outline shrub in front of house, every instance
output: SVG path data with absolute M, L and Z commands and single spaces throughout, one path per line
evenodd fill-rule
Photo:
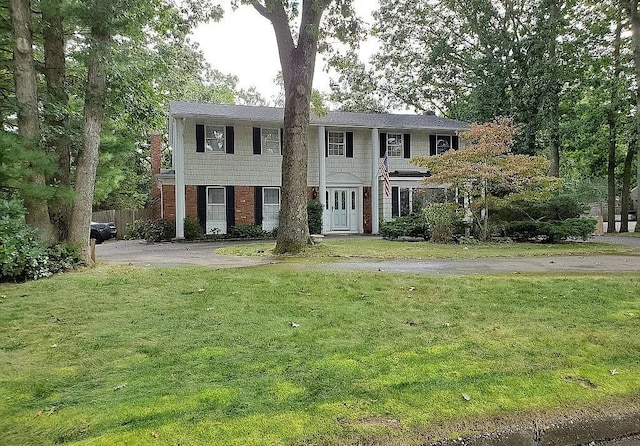
M 507 237 L 519 242 L 538 241 L 553 243 L 563 241 L 570 239 L 579 239 L 586 240 L 594 231 L 597 223 L 595 219 L 589 218 L 571 218 L 569 219 L 554 221 L 535 221 L 531 220 L 507 222 L 502 225 L 502 236 Z
M 323 207 L 321 202 L 317 200 L 312 200 L 307 203 L 308 225 L 310 234 L 322 234 L 322 229 Z
M 77 267 L 83 264 L 76 252 L 69 244 L 54 245 L 47 248 L 42 245 L 35 230 L 28 225 L 25 220 L 25 210 L 22 204 L 16 200 L 0 200 L 0 282 L 20 282 L 48 277 L 54 274 Z
M 271 233 L 263 230 L 261 226 L 257 225 L 247 224 L 239 224 L 229 228 L 227 235 L 228 238 L 266 238 L 270 237 Z
M 163 220 L 137 220 L 130 224 L 125 235 L 125 239 L 131 240 L 136 239 L 143 239 L 149 242 L 169 241 L 176 237 L 175 225 L 172 221 L 161 219 Z
M 393 220 L 381 222 L 379 232 L 382 237 L 388 240 L 396 240 L 400 237 L 414 237 L 421 238 L 428 241 L 431 237 L 430 229 L 423 213 L 413 213 L 406 216 L 394 218 Z
M 423 211 L 425 220 L 431 234 L 431 240 L 438 243 L 448 243 L 453 241 L 454 235 L 459 234 L 464 232 L 464 228 L 460 208 L 456 203 L 433 203 L 426 206 Z
M 197 218 L 193 217 L 186 217 L 184 220 L 184 234 L 185 240 L 199 240 L 204 238 L 204 231 Z

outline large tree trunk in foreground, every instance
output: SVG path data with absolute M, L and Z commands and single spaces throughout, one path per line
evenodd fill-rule
M 297 45 L 292 36 L 289 20 L 282 1 L 271 1 L 265 6 L 256 0 L 250 2 L 258 12 L 271 21 L 275 31 L 285 88 L 284 136 L 282 169 L 282 197 L 277 240 L 275 252 L 279 254 L 300 252 L 310 242 L 307 213 L 307 161 L 308 153 L 307 144 L 312 87 L 319 34 L 319 26 L 322 15 L 330 1 L 302 0 L 301 22 Z
M 20 133 L 28 148 L 39 151 L 40 133 L 36 74 L 33 53 L 33 46 L 31 28 L 31 6 L 29 0 L 10 0 L 10 10 L 14 40 L 14 61 L 15 65 L 14 74 L 16 99 L 18 104 L 18 124 Z M 27 191 L 24 195 L 24 200 L 27 213 L 26 222 L 37 230 L 41 239 L 46 243 L 54 243 L 57 239 L 54 228 L 50 220 L 47 202 L 36 193 L 31 194 Z M 45 188 L 46 181 L 43 173 L 34 169 L 29 179 L 35 190 Z
M 58 168 L 52 180 L 55 185 L 67 188 L 71 186 L 71 161 L 67 126 L 69 121 L 68 112 L 68 97 L 65 82 L 66 69 L 63 21 L 60 0 L 42 0 L 40 4 L 42 11 L 44 51 L 45 77 L 48 97 L 45 103 L 45 121 L 48 127 L 46 142 L 48 146 L 56 152 Z M 56 222 L 59 239 L 63 240 L 67 239 L 72 208 L 71 203 L 63 199 L 59 199 L 55 207 L 50 209 L 51 219 Z
M 78 158 L 75 184 L 76 198 L 73 206 L 69 237 L 69 241 L 80 249 L 81 256 L 87 263 L 91 264 L 89 248 L 90 225 L 100 141 L 105 104 L 106 90 L 106 77 L 107 59 L 110 53 L 110 37 L 104 32 L 100 26 L 93 26 L 91 33 L 92 42 L 89 55 L 87 84 L 85 93 L 83 139 L 83 148 Z

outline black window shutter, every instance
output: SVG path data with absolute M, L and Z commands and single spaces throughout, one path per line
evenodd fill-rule
M 196 124 L 196 152 L 200 152 L 204 153 L 205 149 L 205 126 L 200 124 Z
M 206 186 L 197 186 L 197 214 L 198 222 L 206 233 L 206 221 L 207 199 L 207 195 Z
M 404 158 L 411 158 L 411 135 L 409 134 L 404 134 L 404 142 L 403 146 L 404 150 Z
M 379 134 L 380 144 L 380 158 L 384 157 L 385 151 L 386 153 L 387 134 L 385 133 L 381 133 Z
M 257 127 L 253 127 L 253 154 L 257 155 L 261 154 L 261 128 Z
M 255 225 L 261 226 L 263 221 L 263 212 L 262 200 L 263 202 L 262 193 L 262 187 L 254 187 L 254 205 Z
M 226 153 L 229 154 L 234 154 L 234 127 L 232 126 L 227 126 L 226 129 Z
M 325 130 L 325 157 L 328 157 L 328 153 L 329 153 L 328 149 L 328 145 L 329 137 L 328 138 L 329 133 L 328 130 Z
M 233 186 L 228 186 L 225 188 L 226 192 L 226 209 L 227 229 L 227 233 L 229 228 L 235 226 L 235 192 Z
M 353 132 L 346 132 L 346 157 L 351 158 L 353 158 L 354 141 L 354 137 Z
M 399 215 L 399 187 L 395 186 L 393 187 L 392 188 L 392 217 L 398 217 Z
M 453 150 L 458 150 L 459 148 L 459 138 L 457 135 L 453 135 L 455 136 L 452 136 L 452 146 Z
M 281 154 L 283 153 L 284 141 L 284 130 L 282 127 L 280 130 L 280 150 Z
M 430 147 L 430 156 L 433 156 L 437 154 L 437 146 L 436 135 L 429 135 Z

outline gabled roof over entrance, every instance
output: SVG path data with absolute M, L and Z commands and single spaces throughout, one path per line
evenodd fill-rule
M 353 128 L 404 129 L 420 129 L 454 131 L 464 130 L 468 126 L 465 122 L 444 118 L 429 114 L 417 115 L 413 114 L 363 113 L 329 111 L 326 115 L 318 116 L 312 113 L 311 118 L 311 125 L 316 126 L 346 127 Z M 282 123 L 284 119 L 284 112 L 282 108 L 259 106 L 229 105 L 175 101 L 171 101 L 169 109 L 170 116 L 176 118 L 205 119 L 221 119 L 251 123 Z

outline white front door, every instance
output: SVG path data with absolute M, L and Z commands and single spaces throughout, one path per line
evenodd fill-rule
M 225 187 L 207 187 L 207 210 L 206 233 L 211 234 L 215 233 L 222 234 L 227 234 Z
M 348 230 L 349 226 L 348 222 L 349 196 L 347 189 L 334 189 L 332 196 L 332 230 Z

